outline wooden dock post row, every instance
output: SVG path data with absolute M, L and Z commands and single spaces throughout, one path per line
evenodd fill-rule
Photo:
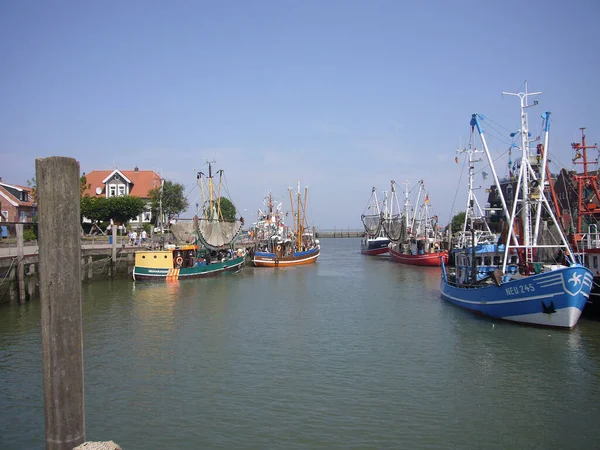
M 85 428 L 83 364 L 81 276 L 80 208 L 80 165 L 75 159 L 63 157 L 36 159 L 36 175 L 38 199 L 39 265 L 40 287 L 42 359 L 43 373 L 46 450 L 71 450 L 76 447 L 93 448 L 93 443 L 86 443 Z
M 19 300 L 20 304 L 24 304 L 26 299 L 25 293 L 25 289 L 24 260 L 24 253 L 23 224 L 16 224 L 17 250 L 17 276 L 19 296 Z

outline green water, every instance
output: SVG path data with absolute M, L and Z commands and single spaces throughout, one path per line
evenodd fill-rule
M 360 239 L 323 239 L 322 255 L 316 265 L 284 269 L 246 268 L 239 274 L 207 280 L 191 280 L 175 284 L 143 284 L 125 280 L 87 284 L 83 289 L 86 432 L 88 440 L 114 440 L 125 449 L 270 448 L 537 448 L 598 448 L 600 441 L 600 323 L 582 319 L 576 329 L 570 332 L 526 327 L 483 319 L 442 301 L 439 296 L 439 269 L 403 266 L 385 259 L 359 255 Z M 42 389 L 39 302 L 0 308 L 0 449 L 44 448 L 44 414 Z

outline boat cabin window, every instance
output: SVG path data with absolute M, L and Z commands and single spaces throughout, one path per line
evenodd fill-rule
M 480 257 L 476 257 L 475 262 L 476 260 L 476 265 L 482 265 L 482 258 Z
M 501 265 L 501 257 L 499 256 L 494 256 L 493 261 L 495 266 L 496 265 Z
M 517 255 L 513 255 L 512 257 L 511 255 L 510 262 L 512 264 L 517 264 L 518 262 L 518 257 Z
M 484 259 L 484 264 L 488 266 L 492 264 L 492 260 L 490 256 L 486 256 Z
M 599 257 L 595 256 L 593 258 L 593 268 L 596 269 L 598 268 L 598 258 Z

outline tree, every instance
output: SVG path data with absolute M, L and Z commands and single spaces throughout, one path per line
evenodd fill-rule
M 466 214 L 465 210 L 461 212 L 457 213 L 452 219 L 451 224 L 451 230 L 453 234 L 463 230 Z
M 224 220 L 229 220 L 234 221 L 236 218 L 236 209 L 232 202 L 227 198 L 221 197 L 216 201 L 220 203 L 220 209 L 221 215 Z
M 170 223 L 171 219 L 177 216 L 188 208 L 189 203 L 184 194 L 184 185 L 165 180 L 162 187 L 155 188 L 150 191 L 149 196 L 151 203 L 151 213 L 154 220 L 154 224 L 157 225 L 157 220 L 163 218 L 159 218 L 160 214 L 160 210 L 162 207 L 162 213 L 167 216 L 167 223 Z
M 110 219 L 117 223 L 124 224 L 130 220 L 135 218 L 141 214 L 146 210 L 146 202 L 141 198 L 133 196 L 119 196 L 117 197 L 112 197 L 108 198 Z
M 91 184 L 88 184 L 87 181 L 85 174 L 80 177 L 80 197 L 83 198 L 84 196 L 84 192 L 91 187 Z
M 33 202 L 37 202 L 37 188 L 36 179 L 37 178 L 33 177 L 31 179 L 27 180 L 27 184 L 30 189 L 29 195 L 33 198 Z
M 130 196 L 123 196 L 106 198 L 104 197 L 96 197 L 84 196 L 81 201 L 81 214 L 93 222 L 114 220 L 114 222 L 123 224 L 143 213 L 146 209 L 146 205 L 145 201 L 138 197 Z

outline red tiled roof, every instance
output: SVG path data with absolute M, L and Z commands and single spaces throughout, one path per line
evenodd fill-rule
M 144 199 L 149 198 L 149 193 L 152 189 L 160 186 L 161 182 L 161 178 L 156 172 L 149 170 L 140 170 L 136 171 L 130 170 L 118 170 L 132 182 L 129 195 L 139 197 Z M 115 170 L 102 170 L 100 171 L 91 171 L 85 175 L 87 183 L 90 187 L 83 192 L 91 197 L 106 196 L 105 186 L 102 182 Z M 101 188 L 101 194 L 96 193 L 97 188 Z
M 30 196 L 31 188 L 18 185 L 11 184 L 5 183 L 13 187 L 18 188 L 22 190 L 27 192 L 28 196 L 28 201 L 25 202 L 16 197 L 7 189 L 4 186 L 0 185 L 0 191 L 12 201 L 12 202 L 17 203 L 18 206 L 27 206 L 32 207 L 34 204 L 33 198 Z

